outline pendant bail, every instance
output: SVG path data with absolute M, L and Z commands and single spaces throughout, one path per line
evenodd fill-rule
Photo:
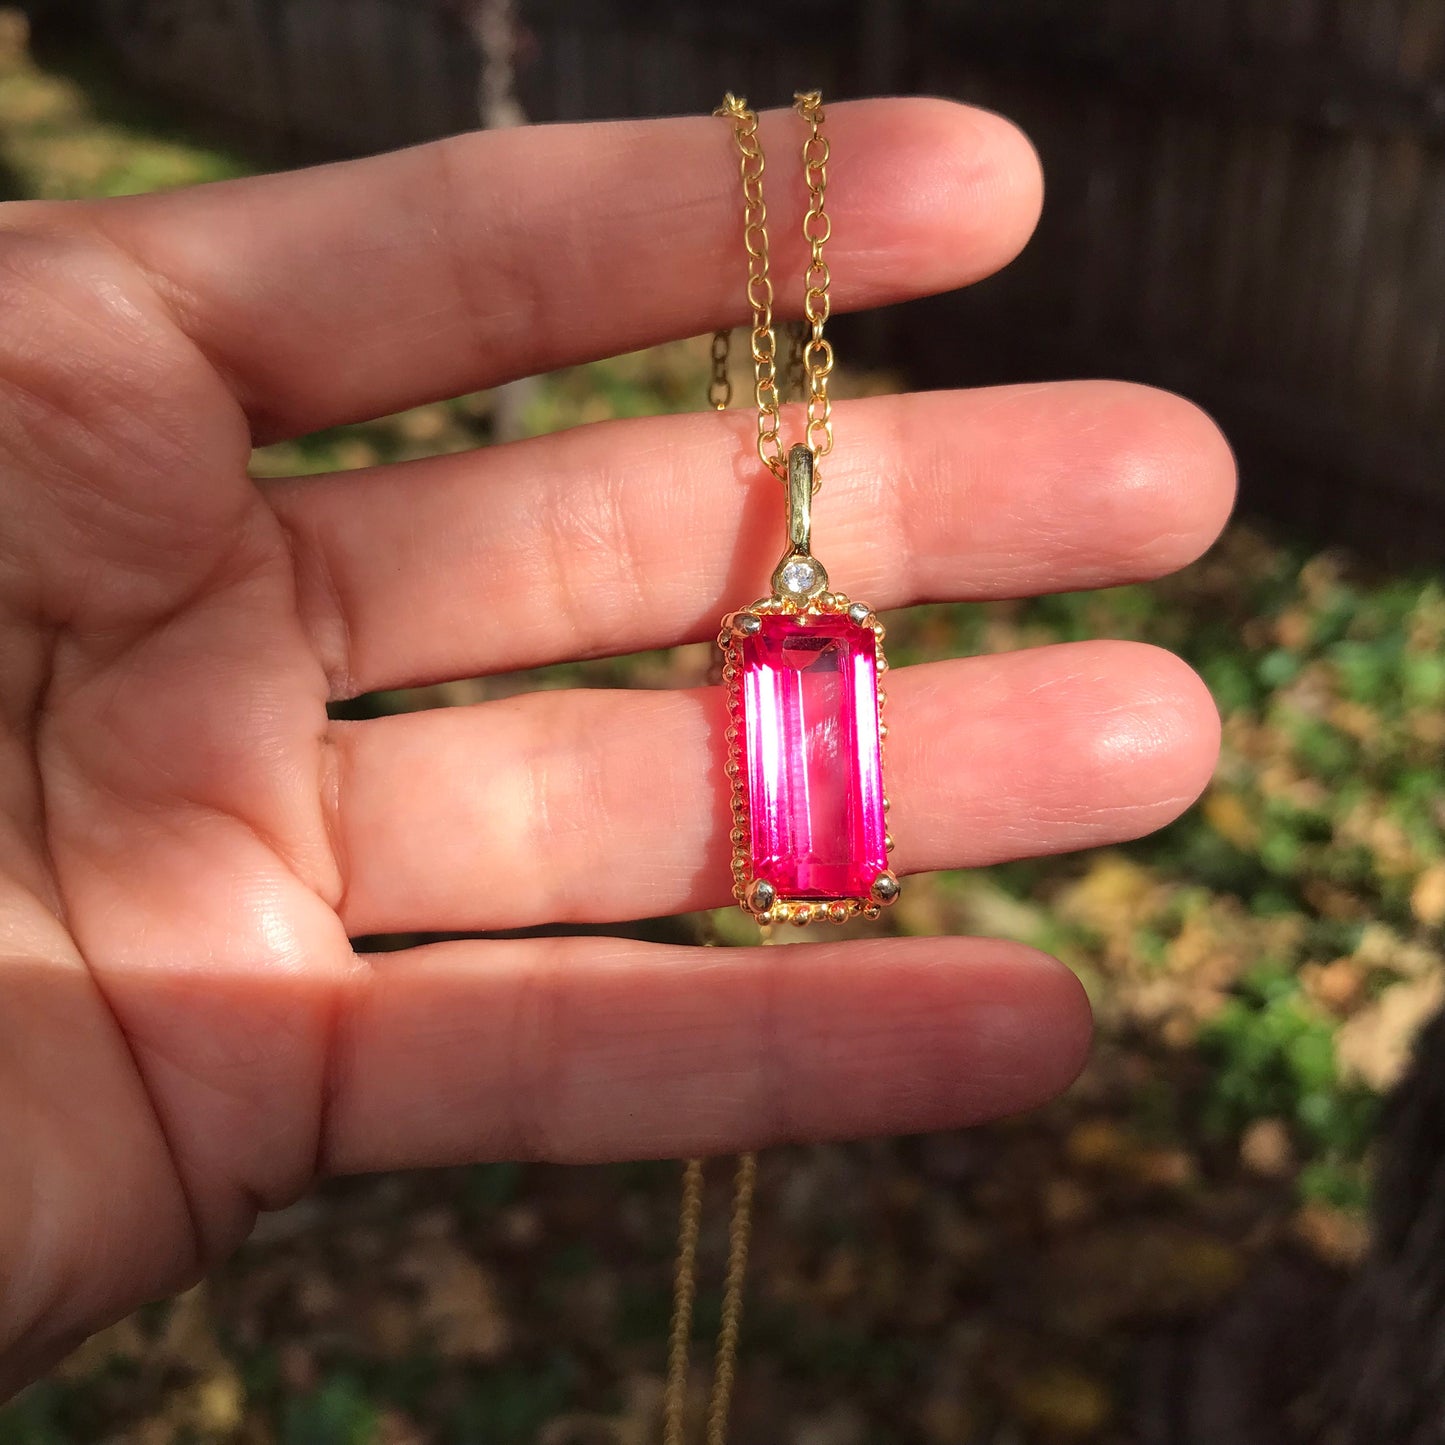
M 790 448 L 787 460 L 787 521 L 788 547 L 773 574 L 772 583 L 775 596 L 788 603 L 803 604 L 825 592 L 828 585 L 827 573 L 811 552 L 811 509 L 814 487 L 815 453 L 806 443 L 798 443 Z
M 811 554 L 811 507 L 814 490 L 814 476 L 815 458 L 812 450 L 806 443 L 797 443 L 790 448 L 788 455 L 787 507 L 789 545 L 792 553 L 806 555 Z

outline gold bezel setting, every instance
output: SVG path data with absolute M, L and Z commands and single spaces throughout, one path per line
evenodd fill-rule
M 884 650 L 885 628 L 871 607 L 835 592 L 824 592 L 809 598 L 793 598 L 776 594 L 724 616 L 716 642 L 723 654 L 723 675 L 728 715 L 725 737 L 728 750 L 726 772 L 730 786 L 733 895 L 739 906 L 761 925 L 786 922 L 797 926 L 826 921 L 840 924 L 859 916 L 872 920 L 897 901 L 901 890 L 899 880 L 890 868 L 878 874 L 868 895 L 813 899 L 778 899 L 771 883 L 754 875 L 750 841 L 750 821 L 744 747 L 744 708 L 741 684 L 740 641 L 757 633 L 763 615 L 779 613 L 796 616 L 847 616 L 849 620 L 872 631 L 876 640 L 877 660 L 880 756 L 886 752 L 887 727 L 883 717 L 886 695 L 883 684 L 888 665 Z M 890 832 L 885 841 L 889 854 L 895 846 Z M 891 806 L 885 790 L 882 804 L 886 814 Z

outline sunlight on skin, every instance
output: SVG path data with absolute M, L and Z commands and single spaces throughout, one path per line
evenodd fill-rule
M 501 1157 L 621 1158 L 954 1126 L 1030 1107 L 1068 1084 L 1087 1047 L 1088 1006 L 1070 974 L 1028 949 L 971 939 L 835 941 L 804 949 L 694 953 L 617 940 L 463 942 L 358 961 L 347 932 L 404 917 L 415 928 L 606 920 L 712 900 L 720 821 L 713 698 L 532 697 L 449 715 L 332 725 L 325 704 L 384 678 L 419 681 L 679 639 L 738 599 L 723 593 L 753 566 L 732 502 L 748 450 L 733 421 L 683 416 L 612 427 L 416 469 L 258 486 L 245 473 L 252 444 L 739 320 L 733 164 L 717 127 L 695 120 L 475 136 L 351 165 L 100 204 L 17 203 L 0 214 L 0 676 L 0 911 L 0 1384 L 16 1387 L 89 1331 L 201 1271 L 323 1172 Z M 1227 449 L 1192 407 L 1136 389 L 1094 385 L 841 406 L 838 539 L 881 602 L 994 595 L 1154 577 L 1203 551 L 1228 514 L 1234 479 Z M 1144 648 L 1092 645 L 899 672 L 893 752 L 904 863 L 920 869 L 1123 838 L 1166 822 L 1204 785 L 1218 735 L 1213 706 L 1186 668 Z M 833 107 L 836 304 L 854 308 L 964 284 L 1009 260 L 1035 221 L 1041 186 L 1030 147 L 1002 120 L 937 101 Z M 694 506 L 700 571 L 609 635 L 592 628 L 612 589 L 635 599 L 657 556 L 599 496 L 659 508 L 672 495 Z M 523 503 L 534 466 L 558 498 L 575 483 L 577 534 L 609 541 L 614 569 L 579 570 L 564 608 L 554 587 L 569 529 L 541 538 Z M 871 548 L 861 529 L 868 437 L 885 435 L 925 524 Z M 512 631 L 505 609 L 546 618 L 535 633 Z

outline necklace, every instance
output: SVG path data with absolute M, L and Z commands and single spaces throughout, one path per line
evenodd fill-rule
M 829 315 L 830 272 L 823 254 L 832 229 L 825 207 L 829 151 L 820 92 L 797 93 L 794 108 L 808 128 L 802 152 L 809 203 L 801 228 L 810 256 L 804 272 L 803 320 L 790 335 L 790 357 L 780 373 L 762 181 L 765 164 L 755 112 L 730 93 L 715 113 L 732 125 L 742 179 L 758 458 L 786 487 L 787 542 L 771 579 L 771 595 L 725 616 L 718 637 L 727 699 L 733 895 L 763 928 L 765 944 L 774 924 L 875 918 L 899 896 L 899 881 L 888 865 L 887 800 L 882 783 L 884 629 L 871 608 L 830 589 L 827 572 L 811 551 L 811 509 L 834 438 L 828 384 L 835 358 L 823 331 Z M 724 1445 L 735 1372 L 756 1173 L 756 1156 L 743 1154 L 735 1176 L 722 1309 L 705 1430 L 707 1445 Z M 693 1159 L 684 1171 L 664 1413 L 664 1445 L 682 1445 L 703 1188 L 703 1161 Z M 728 331 L 714 334 L 708 402 L 720 412 L 731 403 Z M 804 438 L 783 453 L 779 393 L 786 387 L 807 403 Z
M 764 168 L 756 115 L 731 95 L 718 112 L 733 123 L 743 187 L 759 457 L 787 488 L 787 548 L 773 573 L 771 595 L 725 617 L 718 638 L 728 699 L 728 769 L 732 799 L 733 886 L 736 900 L 761 923 L 842 921 L 859 914 L 872 918 L 899 896 L 899 882 L 888 866 L 887 802 L 882 783 L 883 627 L 869 606 L 829 589 L 828 574 L 811 552 L 811 510 L 834 439 L 827 383 L 835 360 L 823 330 L 829 314 L 830 273 L 822 252 L 832 230 L 825 203 L 829 150 L 820 95 L 812 92 L 797 96 L 795 107 L 809 128 L 802 155 L 810 202 L 801 229 L 811 252 L 804 276 L 805 339 L 796 353 L 807 393 L 805 439 L 783 452 L 780 437 L 779 377 L 762 176 Z

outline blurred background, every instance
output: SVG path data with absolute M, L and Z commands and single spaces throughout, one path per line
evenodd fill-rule
M 887 925 L 904 933 L 975 932 L 1016 937 L 1058 953 L 1088 984 L 1101 1032 L 1089 1071 L 1064 1100 L 1027 1118 L 963 1133 L 765 1155 L 734 1438 L 738 1445 L 1281 1445 L 1445 1442 L 1445 897 L 1445 4 L 1424 0 L 777 0 L 765 10 L 632 0 L 47 0 L 0 10 L 0 195 L 116 195 L 404 144 L 472 126 L 709 110 L 728 87 L 771 105 L 814 83 L 831 98 L 888 91 L 945 93 L 1011 114 L 1042 149 L 1050 194 L 1040 235 L 1010 272 L 968 292 L 838 323 L 842 394 L 1071 375 L 1123 375 L 1185 391 L 1218 414 L 1242 457 L 1241 515 L 1210 557 L 1162 585 L 982 606 L 929 607 L 888 620 L 894 662 L 1101 635 L 1145 639 L 1178 651 L 1204 674 L 1224 714 L 1223 763 L 1203 803 L 1166 832 L 1130 848 L 913 880 Z M 507 1165 L 341 1181 L 261 1223 L 241 1255 L 195 1290 L 116 1325 L 0 1414 L 0 1444 L 643 1445 L 657 1437 L 678 1171 L 653 1164 L 586 1170 Z M 693 340 L 258 451 L 258 476 L 344 468 L 477 446 L 611 416 L 699 408 L 706 388 L 707 343 Z M 354 714 L 468 703 L 536 687 L 693 685 L 707 675 L 708 648 L 689 648 L 361 699 Z M 740 916 L 640 921 L 646 937 L 746 939 Z M 703 1268 L 719 1273 L 724 1205 L 721 1169 Z M 704 1286 L 696 1330 L 710 1340 L 719 1291 Z

